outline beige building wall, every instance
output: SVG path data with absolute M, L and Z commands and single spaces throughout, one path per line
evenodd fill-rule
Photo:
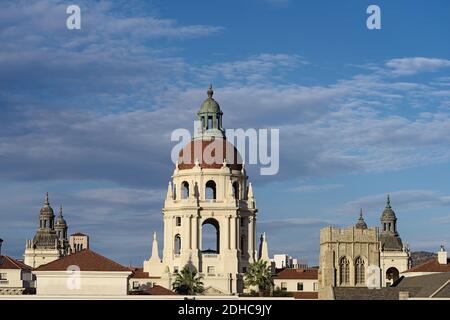
M 131 272 L 82 271 L 78 274 L 65 271 L 32 271 L 36 276 L 36 294 L 48 296 L 88 296 L 94 294 L 97 296 L 116 296 L 127 295 L 128 291 L 128 278 L 131 274 Z
M 27 288 L 29 288 L 32 282 L 32 277 L 31 270 L 29 271 L 18 269 L 0 269 L 0 295 L 10 295 L 21 294 Z
M 409 265 L 410 255 L 406 250 L 403 251 L 382 251 L 380 254 L 380 264 L 382 280 L 382 284 L 385 286 L 389 286 L 394 282 L 393 279 L 388 279 L 387 276 L 388 270 L 391 268 L 395 268 L 399 274 L 409 269 Z
M 285 284 L 286 291 L 291 292 L 317 292 L 318 290 L 318 280 L 312 279 L 274 279 L 274 285 L 276 289 L 277 287 L 281 289 Z M 303 285 L 303 290 L 298 290 L 298 283 L 302 283 Z
M 41 265 L 46 264 L 59 259 L 62 255 L 58 249 L 35 249 L 30 246 L 25 249 L 24 256 L 24 263 L 29 266 L 33 268 L 37 268 Z

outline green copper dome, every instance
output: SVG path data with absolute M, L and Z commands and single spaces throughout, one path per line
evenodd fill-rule
M 198 115 L 206 113 L 219 114 L 223 113 L 221 112 L 219 104 L 212 98 L 213 94 L 212 85 L 210 85 L 208 90 L 207 92 L 208 98 L 204 101 L 199 110 Z

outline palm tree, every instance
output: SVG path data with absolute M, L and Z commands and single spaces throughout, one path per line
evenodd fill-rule
M 182 270 L 178 273 L 175 280 L 173 284 L 173 290 L 178 293 L 184 295 L 193 295 L 201 293 L 204 291 L 203 282 L 201 281 L 202 277 L 197 275 L 197 269 L 191 264 L 186 264 Z
M 265 292 L 270 292 L 273 286 L 273 282 L 271 268 L 265 260 L 259 260 L 251 264 L 250 264 L 244 277 L 245 285 L 248 287 L 253 286 L 257 286 L 258 290 L 259 296 L 263 296 Z

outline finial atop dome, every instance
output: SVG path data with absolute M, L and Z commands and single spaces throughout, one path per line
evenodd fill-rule
M 59 216 L 62 217 L 63 210 L 63 206 L 61 205 L 60 204 L 59 212 Z
M 387 202 L 386 206 L 387 208 L 391 208 L 390 201 L 390 196 L 388 193 L 387 198 Z
M 360 212 L 360 213 L 358 221 L 355 227 L 358 229 L 366 229 L 368 228 L 366 223 L 363 217 L 363 211 L 361 207 Z
M 47 191 L 46 193 L 44 203 L 44 205 L 49 205 L 49 195 Z
M 209 98 L 212 98 L 214 92 L 213 89 L 212 84 L 210 84 L 208 90 L 207 89 L 207 94 Z

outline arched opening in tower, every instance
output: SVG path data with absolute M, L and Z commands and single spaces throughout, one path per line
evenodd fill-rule
M 220 250 L 220 228 L 219 224 L 217 220 L 212 218 L 209 218 L 203 222 L 202 227 L 202 253 L 206 253 L 219 254 Z
M 235 199 L 239 199 L 240 198 L 239 195 L 240 195 L 239 188 L 239 184 L 236 180 L 234 183 L 233 181 L 233 189 L 234 197 Z
M 387 269 L 386 274 L 386 281 L 391 284 L 392 284 L 399 279 L 399 271 L 395 267 L 391 267 Z
M 181 237 L 178 233 L 175 237 L 174 242 L 174 250 L 175 254 L 180 254 L 181 250 Z
M 205 190 L 205 198 L 208 200 L 215 200 L 216 198 L 216 184 L 214 181 L 210 180 L 206 183 Z
M 189 197 L 189 183 L 185 181 L 183 182 L 182 183 L 182 199 L 188 199 Z

